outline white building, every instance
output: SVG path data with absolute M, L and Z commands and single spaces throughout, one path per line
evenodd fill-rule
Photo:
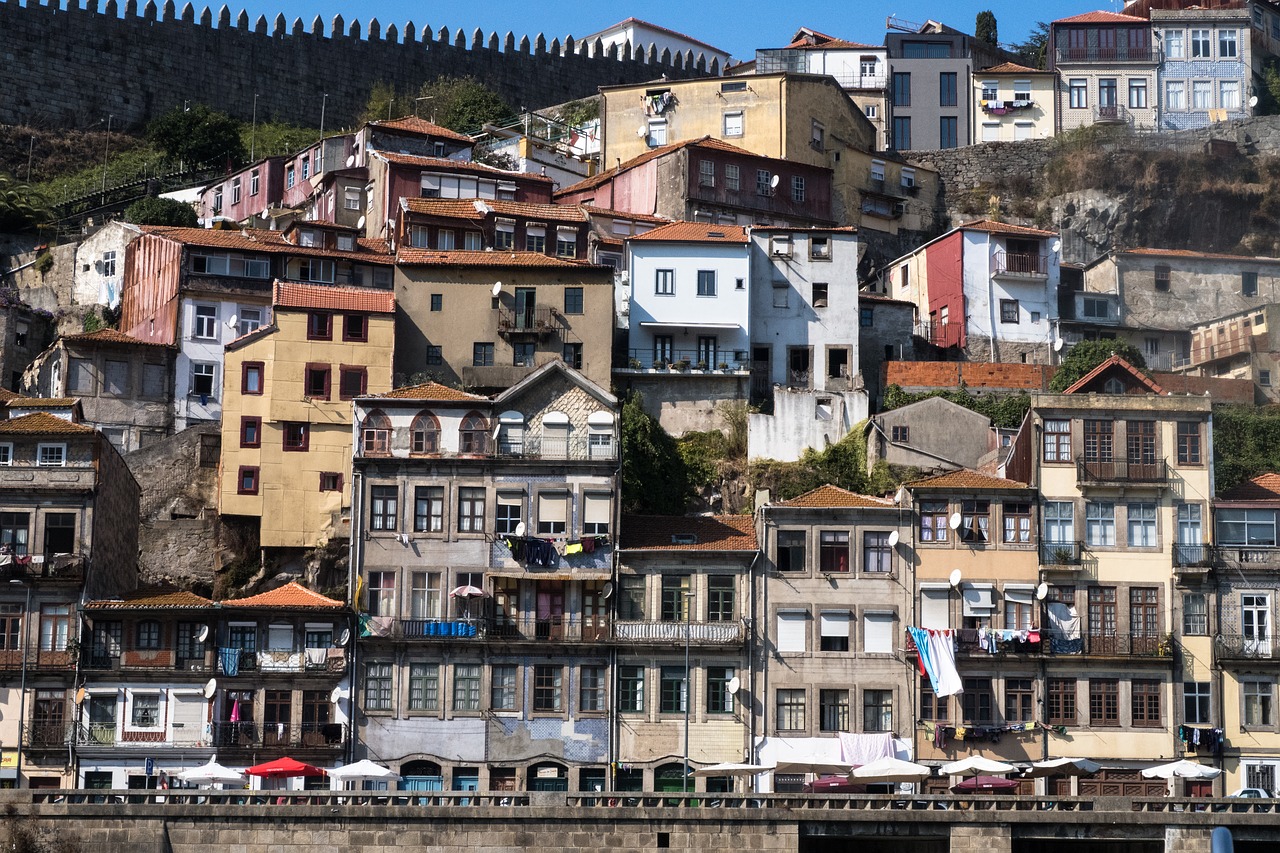
M 175 431 L 180 431 L 195 423 L 205 421 L 220 421 L 224 378 L 223 374 L 224 350 L 226 344 L 270 321 L 270 299 L 265 297 L 260 301 L 244 293 L 218 298 L 207 292 L 198 294 L 184 294 L 180 302 L 178 351 L 175 367 Z
M 601 30 L 575 40 L 590 47 L 599 39 L 604 50 L 615 45 L 619 50 L 628 45 L 634 56 L 637 49 L 643 49 L 646 58 L 652 44 L 660 61 L 664 51 L 669 51 L 672 58 L 681 53 L 691 56 L 695 62 L 699 56 L 704 57 L 706 67 L 709 71 L 714 60 L 719 70 L 723 70 L 731 58 L 728 52 L 673 30 L 635 18 L 631 17 Z
M 102 305 L 114 308 L 119 306 L 123 287 L 125 248 L 143 232 L 138 226 L 118 221 L 112 221 L 81 242 L 76 248 L 72 295 L 73 305 Z

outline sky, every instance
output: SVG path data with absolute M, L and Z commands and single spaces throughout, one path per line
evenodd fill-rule
M 931 0 L 856 0 L 844 3 L 814 0 L 692 0 L 626 3 L 609 0 L 553 3 L 530 7 L 526 0 L 487 0 L 479 5 L 442 6 L 395 0 L 299 2 L 295 0 L 252 0 L 243 6 L 254 21 L 260 13 L 270 20 L 282 12 L 291 26 L 293 18 L 301 18 L 307 27 L 318 14 L 328 28 L 335 14 L 341 14 L 348 23 L 356 17 L 365 22 L 376 16 L 384 28 L 394 22 L 400 30 L 411 19 L 417 29 L 449 27 L 451 39 L 460 28 L 468 37 L 477 28 L 503 36 L 509 30 L 517 36 L 544 34 L 547 40 L 594 33 L 631 16 L 677 31 L 729 52 L 738 60 L 753 59 L 756 48 L 783 47 L 798 28 L 805 26 L 848 41 L 882 44 L 887 16 L 918 23 L 933 19 L 972 34 L 977 13 L 990 8 L 997 16 L 999 40 L 1003 43 L 1022 42 L 1037 23 L 1097 9 L 1120 11 L 1121 0 L 1041 0 L 1034 2 L 1011 0 Z M 228 1 L 234 18 L 242 4 Z M 210 4 L 216 9 L 222 0 Z

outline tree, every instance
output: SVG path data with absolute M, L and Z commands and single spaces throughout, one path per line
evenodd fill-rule
M 486 123 L 502 124 L 515 118 L 515 113 L 497 94 L 472 77 L 459 78 L 442 76 L 433 82 L 422 85 L 416 100 L 418 115 L 428 118 L 435 123 L 455 131 L 465 133 L 479 130 Z
M 1025 41 L 1012 45 L 1013 51 L 1018 63 L 1025 66 L 1042 70 L 1045 68 L 1045 51 L 1048 43 L 1049 25 L 1042 21 L 1036 24 L 1033 30 Z
M 1140 370 L 1146 370 L 1145 360 L 1140 351 L 1127 342 L 1118 340 L 1095 340 L 1093 341 L 1082 341 L 1074 345 L 1049 384 L 1049 391 L 1061 393 L 1115 353 Z
M 140 225 L 174 226 L 179 227 L 197 227 L 199 223 L 195 210 L 191 205 L 176 200 L 156 197 L 147 197 L 134 202 L 128 206 L 124 212 L 124 220 L 130 223 Z
M 991 45 L 998 45 L 997 20 L 994 13 L 988 9 L 977 13 L 975 25 L 975 35 L 978 40 Z
M 379 81 L 373 85 L 363 110 L 360 116 L 361 125 L 371 122 L 391 119 L 396 100 L 396 95 L 394 85 Z M 402 115 L 406 114 L 403 109 L 395 115 Z
M 241 122 L 227 115 L 213 110 L 201 103 L 186 108 L 176 107 L 153 121 L 147 129 L 148 138 L 171 159 L 180 161 L 189 166 L 209 164 L 221 166 L 225 164 L 238 165 L 246 160 L 246 152 L 241 136 Z
M 683 514 L 692 495 L 689 474 L 676 442 L 643 408 L 641 395 L 634 393 L 625 399 L 621 411 L 623 508 L 625 512 L 676 515 Z

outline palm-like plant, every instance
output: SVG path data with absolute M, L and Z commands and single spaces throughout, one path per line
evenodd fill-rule
M 30 185 L 4 173 L 0 173 L 0 232 L 9 233 L 20 233 L 36 231 L 52 223 L 54 217 L 52 209 L 46 198 Z

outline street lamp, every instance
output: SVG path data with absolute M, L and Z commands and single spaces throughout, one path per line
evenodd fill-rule
M 328 94 L 324 92 L 322 102 L 322 108 L 321 112 L 319 134 L 321 139 L 323 139 L 324 135 L 325 116 L 327 105 Z
M 107 175 L 110 135 L 112 123 L 114 118 L 114 114 L 109 114 L 107 122 L 107 130 L 104 142 L 104 151 L 102 177 L 102 191 L 101 204 L 105 205 L 105 194 L 107 186 Z
M 30 615 L 32 586 L 21 579 L 15 578 L 9 582 L 26 587 L 26 602 L 23 614 L 23 633 L 20 644 L 21 664 L 20 697 L 17 746 L 15 787 L 21 787 L 21 774 L 23 750 L 22 744 L 25 719 L 25 690 L 27 674 L 27 650 L 30 632 Z
M 685 678 L 683 752 L 682 792 L 687 794 L 690 769 L 690 759 L 689 736 L 691 702 L 693 695 L 690 666 L 690 651 L 691 619 L 693 604 L 694 592 L 685 590 L 682 594 L 685 612 L 685 657 L 684 668 Z

